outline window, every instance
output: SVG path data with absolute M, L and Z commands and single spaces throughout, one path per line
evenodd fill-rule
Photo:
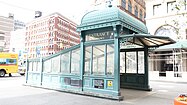
M 92 54 L 91 56 L 92 52 L 91 54 L 92 50 L 92 46 L 88 46 L 90 47 L 86 47 L 85 50 L 85 69 L 84 74 L 90 74 L 91 66 L 91 58 Z
M 156 4 L 158 5 L 154 5 L 153 8 L 153 15 L 158 15 L 161 9 L 161 4 Z
M 139 51 L 138 54 L 138 73 L 140 74 L 144 74 L 145 73 L 144 70 L 144 64 L 145 66 L 144 59 L 144 52 L 143 51 Z
M 155 35 L 160 36 L 158 35 L 163 36 L 167 36 L 175 40 L 177 39 L 177 32 L 176 28 L 170 25 L 165 25 L 160 27 L 156 30 Z
M 187 3 L 186 0 L 184 0 L 183 5 L 184 10 L 186 10 Z
M 72 51 L 71 64 L 71 73 L 74 74 L 80 74 L 80 48 L 77 49 Z
M 178 3 L 177 4 L 177 8 L 178 6 L 180 10 L 186 10 L 187 9 L 186 5 L 187 7 L 187 3 L 186 0 L 182 0 Z
M 60 71 L 60 56 L 56 56 L 58 57 L 52 58 L 51 66 L 53 67 L 51 69 L 53 70 L 51 71 L 56 73 Z
M 170 13 L 176 11 L 175 7 L 176 5 L 176 1 L 171 1 L 173 2 L 168 2 L 167 5 L 167 13 Z
M 140 8 L 140 18 L 142 21 L 142 10 Z
M 51 60 L 44 61 L 44 66 L 43 67 L 45 68 L 43 70 L 44 72 L 51 72 Z M 34 68 L 34 64 L 31 67 Z M 30 66 L 30 65 L 29 65 Z M 29 67 L 30 68 L 30 67 Z
M 105 56 L 104 55 L 105 51 L 104 48 L 105 50 L 105 45 L 96 45 L 98 46 L 93 46 L 93 69 L 92 67 L 93 74 L 98 75 L 104 75 L 105 69 Z
M 137 61 L 136 52 L 126 52 L 126 73 L 137 73 Z
M 107 47 L 107 75 L 114 75 L 114 45 L 112 44 L 108 44 Z
M 8 65 L 10 64 L 13 65 L 11 64 L 16 65 L 17 64 L 17 60 L 15 59 L 7 59 L 1 58 L 0 60 L 0 64 L 7 64 Z
M 138 17 L 138 8 L 139 7 L 135 6 L 135 16 Z
M 122 6 L 125 10 L 126 8 L 126 0 L 122 0 Z
M 132 12 L 132 5 L 130 0 L 128 0 L 128 10 L 131 14 Z
M 70 73 L 70 52 L 68 52 L 66 53 L 61 55 L 61 72 L 64 73 Z

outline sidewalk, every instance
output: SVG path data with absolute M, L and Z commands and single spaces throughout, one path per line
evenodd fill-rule
M 186 86 L 187 88 L 187 84 L 185 83 L 164 82 L 156 81 L 150 81 L 150 86 L 152 89 L 152 91 L 146 91 L 127 89 L 121 89 L 121 95 L 124 96 L 124 100 L 120 101 L 101 98 L 88 96 L 69 93 L 62 92 L 51 90 L 20 85 L 23 80 L 22 81 L 20 77 L 20 83 L 11 78 L 12 79 L 8 80 L 11 86 L 7 85 L 8 86 L 1 87 L 0 94 L 0 105 L 173 105 L 174 101 L 174 100 L 178 95 L 183 93 L 187 93 Z M 2 96 L 6 96 L 7 97 L 2 97 Z M 16 86 L 15 84 L 11 83 L 16 83 Z

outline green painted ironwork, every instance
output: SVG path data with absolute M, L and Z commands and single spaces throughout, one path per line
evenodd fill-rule
M 141 33 L 148 33 L 147 26 L 146 28 L 145 24 L 140 21 L 129 15 L 123 11 L 116 7 L 110 7 L 112 8 L 108 8 L 101 10 L 96 10 L 89 12 L 83 16 L 82 21 L 81 19 L 81 24 L 78 28 L 79 31 L 95 29 L 100 28 L 113 26 L 122 25 L 124 27 L 128 28 L 129 30 L 133 30 L 134 32 Z
M 136 19 L 119 9 L 114 7 L 110 8 L 107 8 L 103 10 L 93 11 L 89 12 L 83 16 L 80 26 L 76 29 L 80 32 L 80 44 L 64 50 L 60 51 L 60 52 L 44 58 L 33 59 L 29 59 L 27 64 L 26 81 L 26 85 L 48 88 L 56 90 L 88 95 L 107 98 L 120 100 L 124 98 L 120 93 L 120 87 L 134 88 L 139 89 L 149 90 L 148 75 L 148 47 L 157 46 L 165 44 L 173 43 L 173 41 L 168 38 L 164 37 L 160 37 L 150 36 L 146 27 L 145 24 Z M 139 73 L 138 66 L 138 60 L 136 61 L 136 73 L 127 73 L 127 67 L 125 67 L 125 73 L 120 73 L 120 53 L 125 53 L 125 61 L 127 57 L 126 55 L 129 51 L 136 52 L 136 59 L 138 59 L 138 55 L 138 51 L 143 51 L 144 55 L 144 70 L 142 74 Z M 135 44 L 142 47 L 134 47 L 125 48 L 122 46 L 127 46 L 128 43 Z M 159 40 L 162 40 L 168 43 L 160 43 Z M 86 54 L 89 56 L 86 58 Z M 125 65 L 127 65 L 126 61 L 125 62 Z M 89 51 L 85 50 L 89 49 Z M 158 43 L 155 42 L 158 41 Z

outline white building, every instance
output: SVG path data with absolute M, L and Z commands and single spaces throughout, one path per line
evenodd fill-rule
M 23 29 L 17 29 L 16 31 L 12 31 L 11 33 L 10 46 L 9 52 L 13 52 L 19 54 L 19 56 L 22 56 L 25 51 L 25 35 L 26 31 L 25 28 Z
M 171 45 L 164 46 L 156 49 L 155 51 L 150 54 L 150 63 L 149 67 L 151 71 L 150 72 L 150 77 L 154 77 L 154 79 L 158 78 L 163 77 L 167 80 L 186 80 L 183 78 L 187 78 L 186 72 L 187 72 L 187 43 L 186 38 L 187 40 L 187 28 L 186 21 L 187 23 L 186 16 L 187 9 L 186 0 L 145 0 L 146 2 L 146 24 L 151 35 L 164 35 L 169 37 L 176 41 L 176 43 Z
M 4 41 L 5 41 L 3 49 L 3 52 L 9 52 L 10 42 L 10 32 L 14 30 L 14 19 L 12 14 L 9 14 L 9 17 L 0 16 L 0 32 L 3 33 L 4 37 Z M 2 40 L 0 43 L 3 43 Z
M 3 52 L 3 49 L 5 45 L 5 34 L 1 32 L 0 33 L 0 52 Z

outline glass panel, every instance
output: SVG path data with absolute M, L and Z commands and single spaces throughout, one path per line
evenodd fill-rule
M 70 73 L 70 52 L 66 53 L 62 55 L 61 56 L 61 72 L 64 73 Z
M 85 50 L 85 69 L 84 74 L 90 74 L 90 73 L 91 65 L 90 67 L 91 63 L 91 51 L 92 47 L 90 46 L 88 47 L 86 47 Z
M 37 62 L 37 71 L 41 71 L 41 66 L 40 63 L 42 62 Z
M 132 5 L 130 0 L 128 0 L 128 10 L 131 14 L 132 12 Z
M 107 75 L 113 75 L 114 73 L 114 45 L 112 44 L 108 45 L 107 46 Z
M 72 51 L 71 64 L 71 73 L 76 74 L 80 74 L 80 48 Z
M 137 63 L 136 56 L 136 52 L 126 52 L 126 73 L 136 73 L 137 71 Z
M 46 60 L 48 61 L 44 61 L 44 67 L 43 65 L 44 69 L 44 72 L 51 72 L 51 60 Z
M 104 65 L 105 61 L 104 54 L 105 49 L 105 45 L 97 45 L 99 46 L 94 46 L 93 49 L 93 74 L 98 75 L 104 74 L 105 70 L 105 63 Z
M 33 62 L 33 71 L 38 71 L 37 68 L 37 62 Z
M 60 56 L 56 56 L 58 57 L 52 58 L 52 72 L 59 72 L 60 70 Z
M 32 71 L 33 69 L 33 62 L 29 62 L 29 71 Z
M 126 0 L 122 0 L 122 6 L 125 10 L 126 8 Z
M 121 52 L 120 55 L 120 73 L 125 73 L 125 52 Z
M 6 64 L 16 65 L 17 64 L 17 60 L 15 59 L 6 59 Z
M 138 73 L 144 74 L 144 53 L 145 52 L 142 51 L 138 52 Z

